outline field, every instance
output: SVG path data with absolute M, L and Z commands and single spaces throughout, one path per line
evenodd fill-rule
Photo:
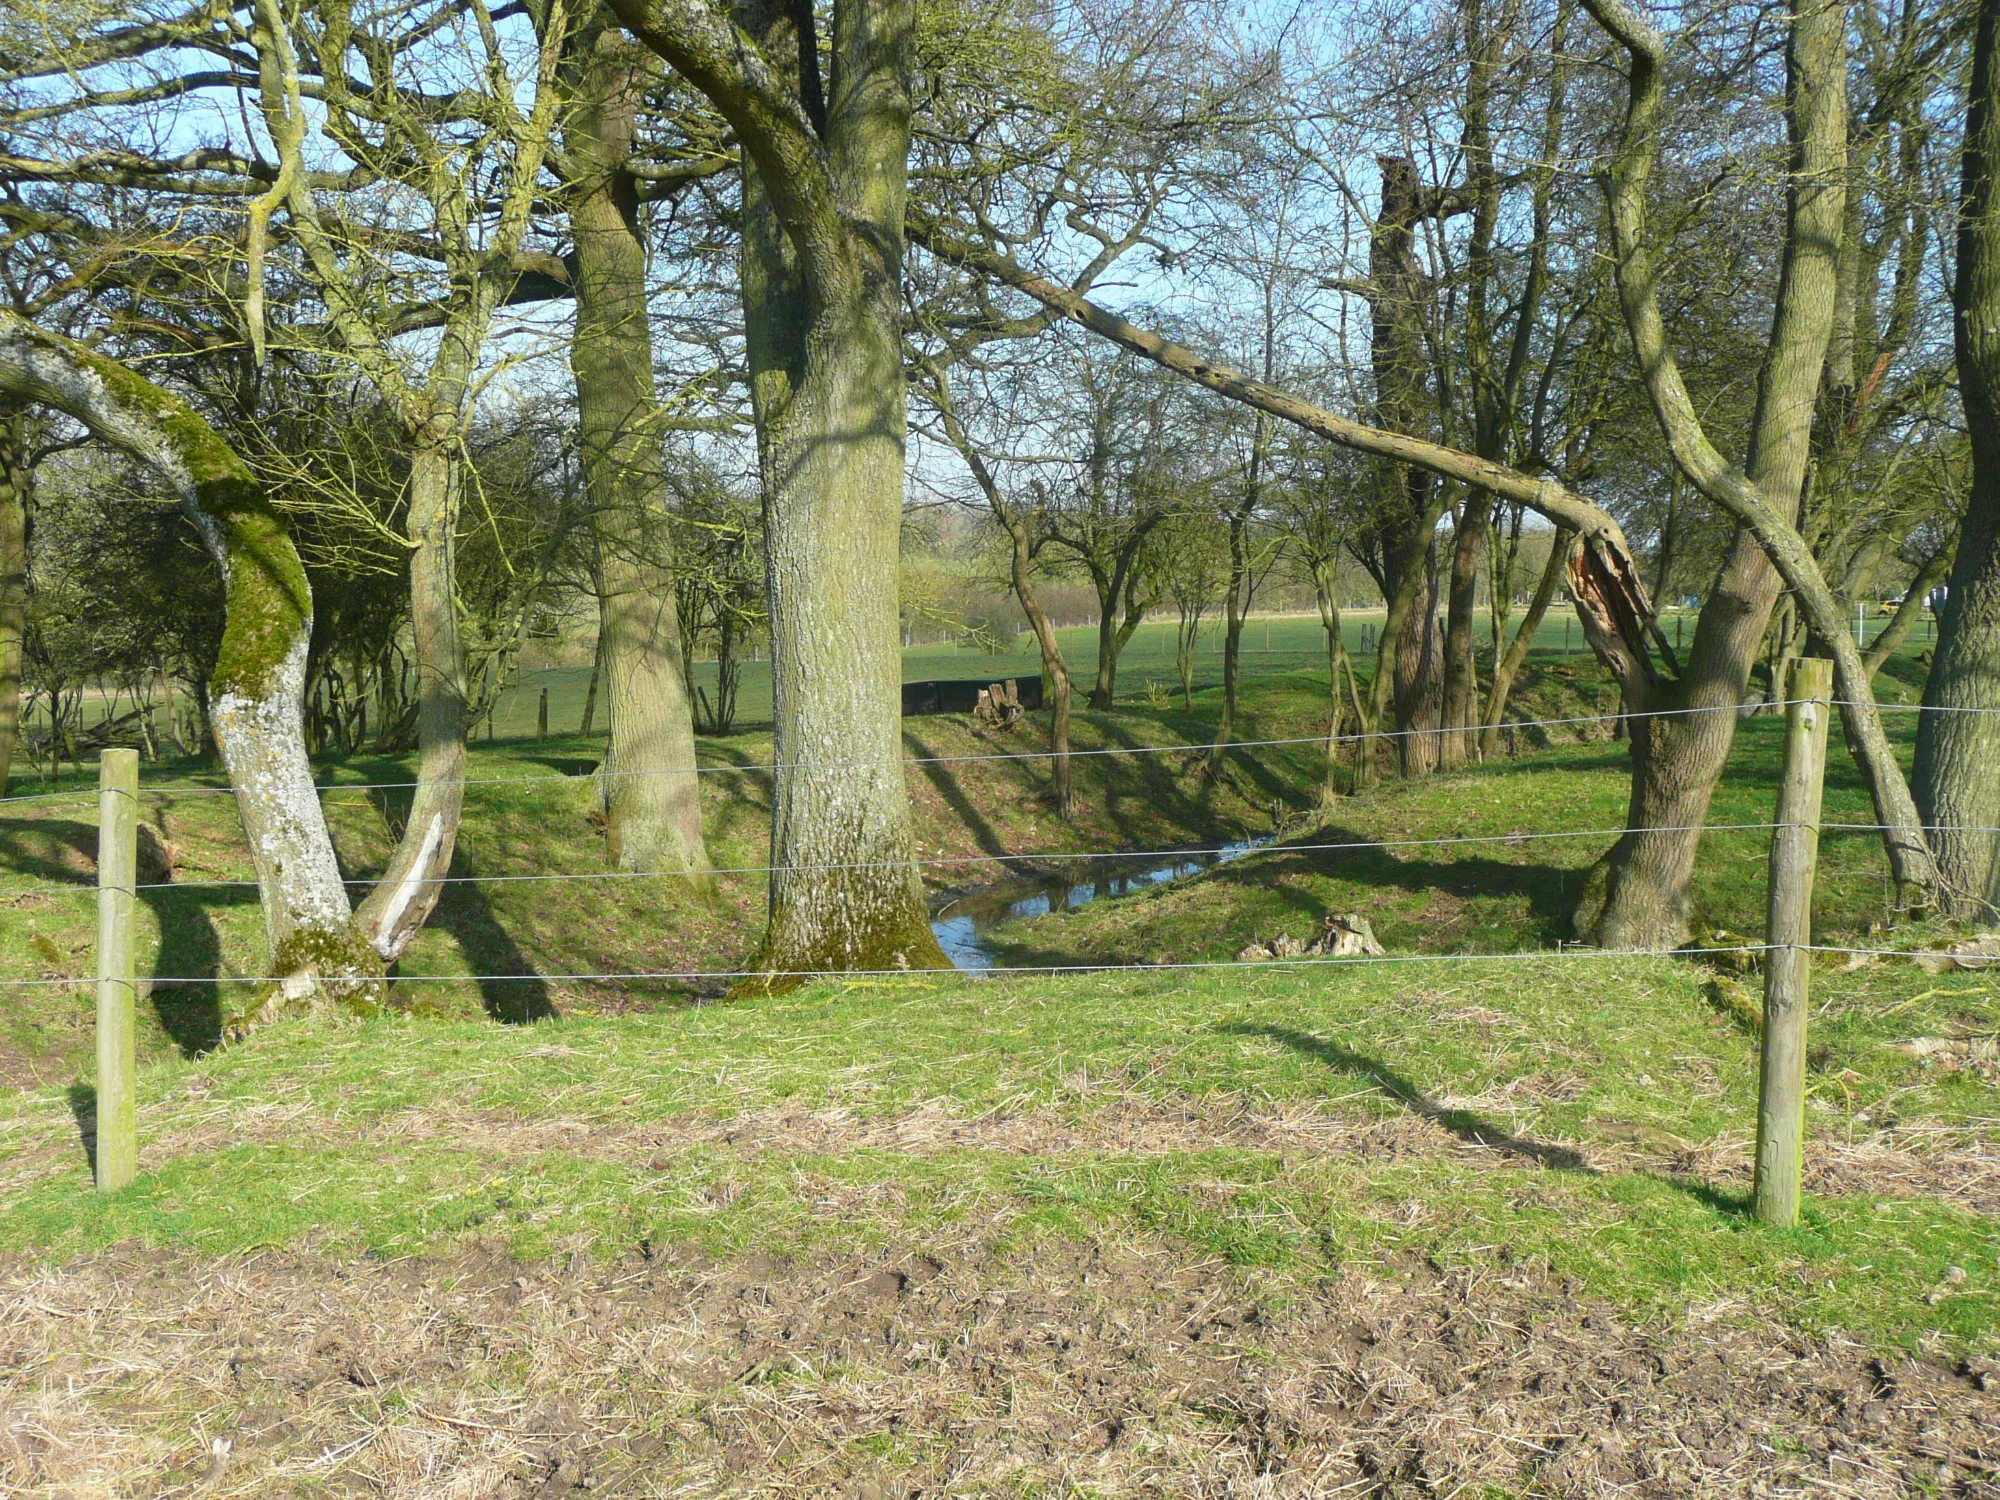
M 1755 979 L 1731 964 L 1565 950 L 1575 884 L 1623 816 L 1625 760 L 1599 673 L 1552 642 L 1521 689 L 1522 714 L 1579 721 L 1520 736 L 1517 758 L 1313 810 L 1323 751 L 1311 742 L 1243 751 L 1212 781 L 1184 754 L 1083 758 L 1075 824 L 1049 816 L 1036 759 L 921 764 L 909 781 L 937 895 L 1022 874 L 1079 879 L 1068 856 L 1275 840 L 1204 875 L 997 926 L 985 938 L 1002 966 L 1186 964 L 1113 973 L 909 976 L 816 984 L 778 1000 L 732 1001 L 722 983 L 565 977 L 731 968 L 755 933 L 761 877 L 727 876 L 712 907 L 659 880 L 546 881 L 599 868 L 586 799 L 594 742 L 516 736 L 477 746 L 458 884 L 403 967 L 410 1012 L 366 1023 L 294 1023 L 218 1049 L 219 1014 L 262 961 L 260 928 L 247 869 L 229 800 L 197 766 L 147 766 L 142 799 L 158 887 L 147 896 L 140 1182 L 109 1200 L 88 1190 L 92 835 L 89 801 L 9 803 L 0 822 L 0 978 L 67 981 L 11 987 L 1 1041 L 0 1314 L 0 1492 L 40 1495 L 1453 1495 L 2000 1494 L 2000 985 L 1993 972 L 1828 956 L 1814 974 L 1806 1222 L 1773 1232 L 1745 1213 L 1756 1070 Z M 1217 692 L 1182 711 L 1163 643 L 1139 640 L 1114 713 L 1081 715 L 1079 746 L 1124 749 L 1205 741 Z M 1278 620 L 1252 666 L 1244 739 L 1307 738 L 1325 726 L 1315 622 Z M 763 864 L 769 734 L 752 724 L 702 749 L 717 864 Z M 1881 858 L 1866 834 L 1827 835 L 1816 926 L 1826 944 L 1903 947 L 1945 933 L 1885 931 Z M 1766 832 L 1746 829 L 1705 841 L 1700 896 L 1719 947 L 1760 933 Z M 1367 914 L 1395 962 L 1342 968 L 1199 967 L 1346 910 Z M 1746 719 L 1714 822 L 1769 822 L 1780 726 Z M 329 793 L 342 859 L 364 877 L 384 856 L 393 791 Z M 1040 743 L 942 718 L 908 721 L 913 757 L 1022 752 Z M 1828 772 L 1827 820 L 1869 821 L 1859 781 L 1837 745 Z M 906 677 L 1000 675 L 1001 661 L 913 651 Z M 360 759 L 324 768 L 349 787 L 405 778 L 404 762 Z M 1899 659 L 1884 687 L 1906 698 L 1918 669 Z

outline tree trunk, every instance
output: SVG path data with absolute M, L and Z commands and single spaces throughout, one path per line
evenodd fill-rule
M 950 967 L 931 930 L 917 868 L 903 763 L 897 608 L 906 413 L 900 299 L 914 8 L 910 0 L 852 0 L 835 8 L 833 89 L 825 104 L 824 157 L 802 162 L 789 155 L 791 126 L 731 115 L 746 130 L 742 266 L 746 339 L 765 505 L 773 671 L 775 763 L 769 927 L 755 967 L 767 989 L 822 971 Z M 817 98 L 817 49 L 792 31 L 790 14 L 769 13 L 763 53 L 804 69 L 798 99 Z M 821 160 L 837 216 L 806 197 L 818 186 Z
M 1566 528 L 1559 528 L 1552 542 L 1550 554 L 1524 617 L 1503 655 L 1496 661 L 1490 686 L 1480 744 L 1481 759 L 1490 759 L 1497 754 L 1500 731 L 1513 685 L 1532 648 L 1533 641 L 1550 606 L 1574 544 L 1575 534 Z
M 157 470 L 174 486 L 225 581 L 225 627 L 210 680 L 215 735 L 232 783 L 257 876 L 270 949 L 268 973 L 278 982 L 260 996 L 251 1016 L 330 998 L 360 1009 L 382 1004 L 381 965 L 350 921 L 348 900 L 313 781 L 303 735 L 303 695 L 312 606 L 306 574 L 280 517 L 247 467 L 183 401 L 101 355 L 0 312 L 0 394 L 53 406 Z
M 1329 724 L 1321 802 L 1323 807 L 1331 806 L 1338 795 L 1336 776 L 1339 760 L 1342 671 L 1348 667 L 1336 592 L 1337 574 L 1328 558 L 1312 568 L 1316 604 L 1323 627 L 1329 676 Z
M 26 508 L 32 481 L 23 410 L 0 412 L 0 796 L 4 796 L 18 739 L 21 714 L 22 643 L 25 626 L 27 568 L 26 549 Z
M 1098 583 L 1097 590 L 1099 601 L 1096 662 L 1093 685 L 1088 699 L 1091 709 L 1108 712 L 1114 705 L 1117 664 L 1120 652 L 1117 634 L 1119 596 L 1118 582 Z
M 580 450 L 600 559 L 600 652 L 611 717 L 610 743 L 604 763 L 607 855 L 612 867 L 632 871 L 675 870 L 697 874 L 703 891 L 713 888 L 701 825 L 694 729 L 671 572 L 668 491 L 656 398 L 645 286 L 646 252 L 636 186 L 626 167 L 649 67 L 649 55 L 614 27 L 592 26 L 581 35 L 566 60 L 565 82 L 577 104 L 566 139 L 569 220 L 575 245 L 576 331 L 570 354 L 578 401 Z
M 1251 507 L 1247 505 L 1232 512 L 1229 519 L 1229 569 L 1225 592 L 1225 630 L 1223 644 L 1223 693 L 1220 714 L 1206 762 L 1207 774 L 1218 775 L 1234 732 L 1240 678 L 1242 637 L 1248 606 L 1249 563 L 1247 553 L 1247 526 Z M 1257 456 L 1253 454 L 1253 489 Z
M 356 912 L 356 919 L 384 961 L 396 959 L 419 931 L 442 893 L 440 881 L 450 866 L 463 808 L 468 709 L 455 580 L 455 542 L 463 479 L 455 451 L 441 444 L 420 447 L 412 454 L 406 532 L 410 545 L 411 630 L 418 676 L 417 781 L 404 832 L 383 876 Z
M 588 680 L 580 729 L 580 736 L 588 737 L 593 733 L 603 656 L 603 624 L 600 612 L 600 632 L 593 649 L 593 659 Z
M 1425 775 L 1437 769 L 1440 762 L 1443 659 L 1443 645 L 1439 626 L 1437 561 L 1434 541 L 1420 552 L 1410 584 L 1410 604 L 1398 623 L 1392 658 L 1396 744 L 1400 773 L 1407 778 Z
M 1991 923 L 2000 912 L 2000 713 L 2000 181 L 2000 0 L 1980 0 L 1962 174 L 1954 300 L 1956 352 L 1960 389 L 1972 445 L 1972 479 L 1919 726 L 1915 779 L 1918 803 L 1936 848 L 1944 904 L 1954 915 Z
M 1445 732 L 1440 743 L 1440 766 L 1447 770 L 1461 768 L 1478 751 L 1478 701 L 1474 627 L 1479 553 L 1490 519 L 1494 498 L 1484 491 L 1475 491 L 1466 499 L 1455 527 L 1444 646 L 1442 719 Z M 1505 583 L 1496 578 L 1491 583 L 1496 593 Z

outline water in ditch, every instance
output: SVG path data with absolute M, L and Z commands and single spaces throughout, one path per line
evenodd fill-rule
M 932 929 L 947 956 L 961 970 L 978 971 L 992 968 L 998 962 L 990 940 L 993 930 L 1006 922 L 1079 908 L 1096 900 L 1144 891 L 1224 863 L 1271 841 L 1267 838 L 1233 841 L 1214 849 L 1184 851 L 1161 857 L 1160 862 L 1107 870 L 1101 867 L 1114 861 L 1077 861 L 1078 866 L 1098 865 L 1086 878 L 1058 875 L 1031 876 L 984 886 L 945 898 L 932 912 Z

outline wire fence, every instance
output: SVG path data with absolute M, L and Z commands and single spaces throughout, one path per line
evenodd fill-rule
M 945 974 L 974 979 L 994 976 L 1138 974 L 1204 970 L 1329 968 L 1419 964 L 1494 963 L 1579 960 L 1625 960 L 1682 957 L 1694 952 L 1704 956 L 1763 953 L 1785 945 L 1744 944 L 1700 950 L 1681 948 L 1609 949 L 1580 946 L 1492 953 L 1453 953 L 1275 957 L 1268 959 L 1166 960 L 1156 962 L 995 965 L 971 969 L 882 968 L 864 969 L 700 969 L 578 973 L 532 972 L 512 974 L 395 974 L 351 979 L 355 983 L 379 981 L 390 984 L 431 983 L 685 982 L 758 980 L 915 979 Z M 194 976 L 152 976 L 147 982 L 160 987 L 191 984 L 279 984 L 289 976 L 198 975 Z M 46 977 L 0 980 L 0 987 L 90 984 L 89 980 Z
M 800 772 L 864 769 L 892 765 L 917 766 L 1043 761 L 1059 753 L 1049 747 L 1030 750 L 934 756 L 909 756 L 871 760 L 716 763 L 689 768 L 620 770 L 600 765 L 578 775 L 552 774 L 488 777 L 441 778 L 427 783 L 418 780 L 315 783 L 314 790 L 321 793 L 411 790 L 423 785 L 477 787 L 535 784 L 572 787 L 585 780 L 697 775 L 770 774 L 782 769 Z M 1439 739 L 1468 730 L 1424 728 L 1207 742 L 1073 748 L 1061 753 L 1072 759 L 1166 755 L 1196 755 L 1308 746 L 1332 747 L 1387 743 L 1407 738 Z M 1774 713 L 1790 707 L 1790 699 L 1759 699 L 1745 702 L 1632 712 L 1618 710 L 1556 718 L 1505 721 L 1493 727 L 1507 733 L 1716 714 Z M 1924 705 L 1876 703 L 1878 712 L 2000 715 L 2000 707 L 1929 707 Z M 0 797 L 0 805 L 53 800 L 91 800 L 97 795 L 93 787 Z M 235 795 L 232 786 L 152 785 L 141 790 L 163 795 Z M 1861 706 L 1850 700 L 1833 700 L 1833 706 L 1846 708 Z M 1477 735 L 1490 726 L 1478 725 L 1468 731 Z
M 427 783 L 419 781 L 315 783 L 315 792 L 405 790 L 424 785 L 496 786 L 534 783 L 571 787 L 584 780 L 603 778 L 769 773 L 782 769 L 816 771 L 873 768 L 888 765 L 918 766 L 1050 760 L 1059 753 L 1073 759 L 1160 755 L 1193 755 L 1305 746 L 1325 747 L 1390 742 L 1406 738 L 1435 739 L 1467 731 L 1424 728 L 1189 743 L 1032 750 L 937 756 L 909 756 L 868 760 L 720 763 L 681 769 L 616 770 L 601 765 L 579 775 L 545 774 L 519 776 L 443 778 Z M 1535 720 L 1510 720 L 1493 727 L 1512 732 L 1724 713 L 1739 714 L 1757 709 L 1775 710 L 1789 706 L 1787 700 L 1760 701 L 1656 710 L 1639 713 L 1610 712 Z M 86 799 L 97 796 L 94 787 L 0 798 L 0 804 L 61 798 Z M 141 790 L 182 795 L 234 795 L 232 786 L 154 786 Z M 1481 733 L 1487 726 L 1472 726 L 1471 733 Z
M 1237 841 L 1215 845 L 1084 851 L 988 852 L 903 859 L 729 866 L 699 871 L 562 871 L 436 876 L 420 883 L 427 886 L 629 881 L 998 866 L 1024 867 L 1033 875 L 1077 863 L 1143 866 L 1165 860 L 1188 865 L 1185 874 L 1253 852 L 1291 856 L 1501 845 L 1519 847 L 1556 841 L 1604 840 L 1653 835 L 1773 833 L 1783 824 L 1750 822 L 1510 831 L 1502 833 L 1306 841 Z M 1618 950 L 1565 945 L 1515 952 L 1321 956 L 1133 963 L 994 964 L 961 971 L 981 975 L 1061 974 L 1350 965 L 1673 956 L 1689 949 Z M 740 980 L 887 977 L 913 970 L 813 970 L 690 969 L 578 973 L 388 975 L 387 983 L 715 982 Z M 1426 729 L 1332 736 L 1322 735 L 1205 743 L 1094 747 L 1068 752 L 1074 756 L 1200 755 L 1213 752 L 1360 743 L 1454 732 Z M 1046 750 L 900 758 L 905 766 L 1046 760 L 1052 752 Z M 260 882 L 250 879 L 168 880 L 136 883 L 133 891 L 255 889 Z M 1790 707 L 1790 700 L 1758 701 L 1661 710 L 1641 717 L 1662 718 Z M 279 976 L 155 975 L 152 985 L 276 983 Z M 0 890 L 0 900 L 96 893 L 94 882 Z M 1499 726 L 1515 730 L 1568 727 L 1617 719 L 1617 713 L 1515 721 Z M 543 783 L 574 786 L 586 777 L 536 775 L 464 779 L 467 786 Z M 1810 951 L 1913 958 L 1945 958 L 1950 953 L 1817 946 Z M 1892 831 L 1892 824 L 1826 821 L 1822 833 L 1879 834 Z M 408 789 L 417 782 L 328 783 L 315 789 L 325 792 Z M 4 797 L 4 803 L 96 799 L 96 790 Z M 85 983 L 65 976 L 0 980 L 0 988 Z M 701 773 L 773 772 L 776 763 L 700 766 Z M 159 794 L 232 794 L 229 787 L 141 787 Z M 1743 944 L 1698 952 L 1717 955 L 1763 953 L 1775 945 Z M 895 761 L 819 762 L 818 769 L 878 766 Z M 1949 825 L 1950 831 L 1991 834 L 2000 829 Z M 346 879 L 349 888 L 370 888 L 374 879 Z M 687 774 L 683 772 L 608 773 L 613 775 Z M 1877 705 L 1919 711 L 1922 705 Z

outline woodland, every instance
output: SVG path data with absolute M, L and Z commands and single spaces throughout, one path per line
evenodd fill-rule
M 1901 910 L 1990 918 L 2000 886 L 2000 781 L 1986 772 L 2000 692 L 2000 559 L 1993 455 L 1987 19 L 1970 11 L 1715 11 L 1665 30 L 1626 6 L 1462 6 L 1433 13 L 1334 8 L 1241 17 L 1184 5 L 1068 9 L 630 6 L 623 10 L 27 7 L 7 22 L 7 595 L 0 623 L 0 773 L 14 758 L 24 700 L 43 703 L 50 757 L 82 730 L 85 692 L 185 696 L 228 769 L 256 861 L 273 979 L 365 1004 L 433 906 L 462 821 L 467 739 L 525 641 L 567 602 L 595 601 L 607 865 L 705 879 L 689 666 L 705 643 L 723 663 L 710 722 L 724 723 L 734 657 L 760 637 L 772 661 L 775 762 L 768 925 L 751 968 L 779 975 L 941 964 L 914 877 L 897 708 L 901 538 L 920 490 L 985 508 L 1048 689 L 1051 798 L 1067 814 L 1072 677 L 1038 591 L 1049 576 L 1088 579 L 1100 616 L 1091 706 L 1112 706 L 1119 641 L 1172 593 L 1223 615 L 1225 685 L 1209 766 L 1232 741 L 1242 620 L 1278 566 L 1308 580 L 1326 629 L 1330 761 L 1346 727 L 1386 738 L 1355 758 L 1354 785 L 1460 767 L 1490 750 L 1527 644 L 1549 608 L 1573 608 L 1631 727 L 1630 827 L 1602 860 L 1574 920 L 1586 942 L 1645 951 L 1685 942 L 1703 818 L 1754 674 L 1770 689 L 1802 651 L 1833 659 L 1847 742 L 1870 793 Z M 310 787 L 309 701 L 319 741 L 415 750 L 417 780 L 389 866 L 351 903 Z M 1912 769 L 1894 755 L 1872 691 L 1882 661 L 1937 606 Z M 1354 663 L 1339 628 L 1341 564 L 1360 564 L 1386 611 L 1370 662 Z M 1654 602 L 1677 589 L 1701 601 L 1690 641 L 1667 641 Z M 1853 621 L 1892 588 L 1901 607 L 1866 653 Z M 1538 579 L 1518 576 L 1523 538 L 1554 529 Z
M 48 1437 L 0 1451 L 0 1482 L 128 1485 L 281 1494 L 323 1460 L 367 1493 L 725 1492 L 731 1474 L 828 1493 L 1099 1493 L 1458 1493 L 1745 1493 L 1780 1471 L 1859 1493 L 1988 1493 L 2000 1472 L 1996 942 L 2000 872 L 2000 0 L 1805 0 L 1674 7 L 1596 0 L 15 0 L 0 21 L 0 763 L 0 1075 L 21 1089 L 0 1112 L 0 1253 L 20 1255 L 11 1410 Z M 240 1306 L 345 1281 L 350 1253 L 427 1255 L 402 1311 L 492 1295 L 514 1310 L 512 1374 L 417 1322 L 336 1331 L 428 1388 L 341 1364 L 315 1326 L 221 1407 L 171 1358 L 63 1396 L 59 1362 L 147 1344 L 142 1322 L 69 1327 L 134 1247 L 247 1277 Z M 1835 724 L 1811 966 L 1829 971 L 1807 1107 L 1809 1223 L 1751 1242 L 1739 1181 L 1773 776 L 1795 664 L 1830 661 Z M 97 752 L 139 749 L 151 1176 L 95 1220 L 66 1202 L 94 1129 L 80 1059 Z M 1036 1386 L 997 1324 L 983 1365 L 942 1352 L 1019 1269 L 1022 1328 L 1063 1321 L 1067 1280 L 1110 1289 L 1072 1385 Z M 564 1364 L 646 1322 L 638 1281 L 738 1340 L 588 1368 Z M 1729 1378 L 1667 1388 L 1710 1344 L 1787 1375 L 1731 1411 Z M 1482 1394 L 1489 1336 L 1570 1375 Z M 906 682 L 989 685 L 974 716 L 909 711 Z M 185 1304 L 201 1349 L 251 1341 L 237 1313 Z M 1618 1369 L 1624 1396 L 1580 1395 L 1583 1368 Z M 1140 1343 L 1187 1368 L 1132 1375 Z M 910 1387 L 875 1378 L 908 1345 Z

